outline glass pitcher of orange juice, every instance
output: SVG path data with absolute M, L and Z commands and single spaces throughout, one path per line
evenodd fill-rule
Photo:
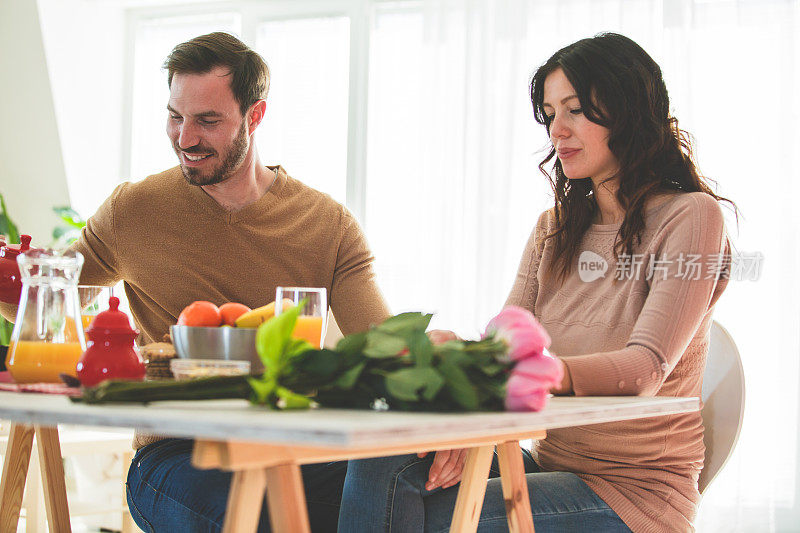
M 86 348 L 84 332 L 81 326 L 80 304 L 77 287 L 78 280 L 84 257 L 78 252 L 61 252 L 50 250 L 33 250 L 17 256 L 21 276 L 22 288 L 19 306 L 5 364 L 16 383 L 60 382 L 60 373 L 76 376 L 76 366 Z

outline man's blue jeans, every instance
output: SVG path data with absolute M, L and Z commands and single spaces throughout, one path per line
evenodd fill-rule
M 126 489 L 130 511 L 137 525 L 146 532 L 188 533 L 217 532 L 222 529 L 232 474 L 214 469 L 202 470 L 192 467 L 191 460 L 193 441 L 184 439 L 166 439 L 143 447 L 136 454 L 129 470 Z M 346 470 L 346 461 L 303 466 L 302 471 L 311 527 L 314 532 L 336 532 L 342 486 Z M 266 501 L 262 508 L 258 532 L 270 532 Z
M 424 487 L 434 455 L 430 453 L 425 458 L 409 455 L 349 461 L 344 487 L 339 522 L 339 533 L 416 532 L 445 532 L 449 530 L 459 485 L 443 490 L 426 491 Z M 631 532 L 611 508 L 600 498 L 575 474 L 564 472 L 541 472 L 527 450 L 523 450 L 528 488 L 536 532 Z M 491 469 L 478 528 L 479 532 L 508 532 L 505 506 L 496 456 Z

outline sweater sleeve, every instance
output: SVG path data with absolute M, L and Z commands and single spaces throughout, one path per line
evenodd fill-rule
M 71 245 L 70 249 L 80 252 L 84 257 L 84 263 L 81 270 L 80 283 L 84 285 L 94 285 L 111 286 L 117 283 L 121 278 L 118 267 L 119 261 L 117 254 L 118 246 L 115 228 L 115 217 L 121 195 L 129 184 L 125 183 L 118 186 L 100 207 L 95 214 L 89 218 L 77 241 Z
M 93 216 L 89 218 L 77 241 L 71 245 L 68 249 L 80 252 L 84 257 L 84 263 L 81 270 L 80 283 L 84 285 L 94 285 L 111 286 L 117 283 L 121 277 L 117 274 L 116 265 L 113 225 L 114 207 L 117 198 L 126 184 L 122 184 L 116 188 L 112 194 L 103 204 Z M 0 302 L 0 315 L 10 321 L 15 321 L 18 305 Z
M 512 289 L 504 306 L 514 305 L 525 308 L 536 314 L 535 305 L 539 286 L 538 271 L 542 256 L 543 240 L 547 234 L 548 226 L 547 222 L 550 211 L 545 211 L 540 216 L 525 246 Z
M 649 293 L 625 347 L 619 350 L 568 357 L 563 359 L 571 374 L 575 395 L 656 395 L 692 340 L 705 316 L 714 303 L 718 287 L 727 282 L 726 273 L 729 257 L 723 214 L 716 200 L 704 193 L 686 194 L 688 200 L 668 218 L 660 228 L 652 257 L 646 258 L 644 263 L 652 266 L 641 271 L 649 277 Z M 688 268 L 693 262 L 702 268 Z
M 378 324 L 390 316 L 390 311 L 377 284 L 374 268 L 374 258 L 368 246 L 365 235 L 357 222 L 351 214 L 343 209 L 342 234 L 338 249 L 330 297 L 330 304 L 336 321 L 345 335 L 366 330 L 373 324 Z

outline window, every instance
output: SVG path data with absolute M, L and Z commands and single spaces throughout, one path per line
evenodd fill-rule
M 135 22 L 134 54 L 132 73 L 132 101 L 130 117 L 130 179 L 136 181 L 178 165 L 177 158 L 165 133 L 167 113 L 166 108 L 169 97 L 166 72 L 162 67 L 166 58 L 175 45 L 196 36 L 214 31 L 223 31 L 238 33 L 240 29 L 240 16 L 232 13 L 162 18 L 143 18 Z

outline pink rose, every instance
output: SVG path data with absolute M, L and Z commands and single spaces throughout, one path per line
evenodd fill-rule
M 563 377 L 563 363 L 558 359 L 545 350 L 543 352 L 517 362 L 506 385 L 506 398 L 505 402 L 507 410 L 516 411 L 539 411 L 545 406 L 550 389 L 559 385 Z
M 483 338 L 493 335 L 497 339 L 505 343 L 509 347 L 506 356 L 508 361 L 518 361 L 541 353 L 550 345 L 551 339 L 545 330 L 530 311 L 516 306 L 507 306 L 488 323 Z
M 549 395 L 548 390 L 536 388 L 530 389 L 527 393 L 511 394 L 512 387 L 516 389 L 520 383 L 526 380 L 517 376 L 512 376 L 507 385 L 508 389 L 505 401 L 505 406 L 508 411 L 523 411 L 534 412 L 542 410 L 545 406 Z M 524 384 L 519 387 L 525 388 Z

